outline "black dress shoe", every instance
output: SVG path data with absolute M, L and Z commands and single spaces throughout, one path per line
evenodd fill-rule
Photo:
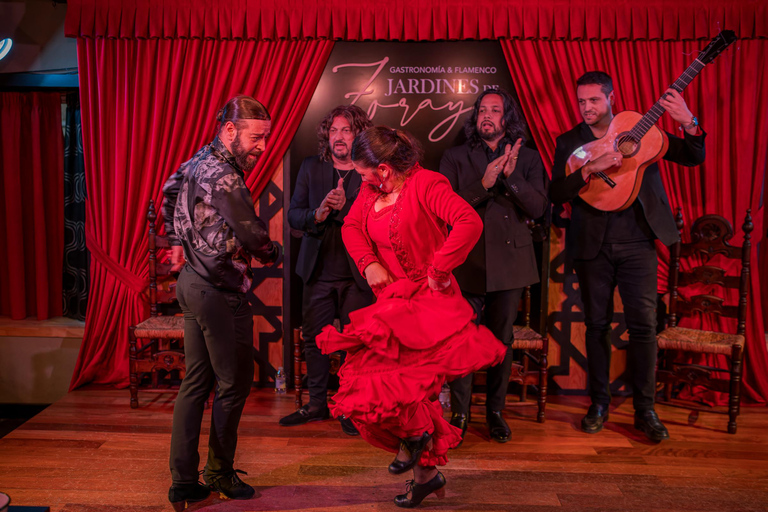
M 463 442 L 468 426 L 468 415 L 460 413 L 453 413 L 449 424 L 461 430 L 461 440 L 459 444 L 455 448 L 460 447 Z
M 658 442 L 669 438 L 669 434 L 667 429 L 660 420 L 657 414 L 654 410 L 648 410 L 644 411 L 635 411 L 634 424 L 635 428 L 643 432 L 651 441 Z
M 296 411 L 280 419 L 278 423 L 282 426 L 292 426 L 301 425 L 309 422 L 329 419 L 330 415 L 328 406 L 316 409 L 310 408 L 310 405 L 305 405 Z
M 189 484 L 175 484 L 170 487 L 168 497 L 171 504 L 175 512 L 183 511 L 189 503 L 201 501 L 207 498 L 211 492 L 209 488 L 199 482 Z
M 487 422 L 488 424 L 490 437 L 495 441 L 501 443 L 505 443 L 509 440 L 511 433 L 510 429 L 503 417 L 501 411 L 492 411 L 487 413 Z
M 236 473 L 247 474 L 244 470 L 233 470 L 230 472 L 221 474 L 209 475 L 203 475 L 211 490 L 217 491 L 222 494 L 231 499 L 240 500 L 244 500 L 258 497 L 254 488 L 241 480 Z
M 341 426 L 342 431 L 347 435 L 352 436 L 359 436 L 360 434 L 356 427 L 350 419 L 344 416 L 340 416 L 339 419 Z
M 419 461 L 424 450 L 431 439 L 431 435 L 425 431 L 420 438 L 411 440 L 402 440 L 400 448 L 409 458 L 406 460 L 400 460 L 396 458 L 389 466 L 388 469 L 391 474 L 401 474 L 413 468 Z
M 608 420 L 608 405 L 592 404 L 589 408 L 586 416 L 582 418 L 581 425 L 582 432 L 592 434 L 600 432 L 603 428 L 604 422 Z
M 427 495 L 434 493 L 439 498 L 444 497 L 446 481 L 443 475 L 438 471 L 437 475 L 430 481 L 423 484 L 417 484 L 412 480 L 406 481 L 406 494 L 398 495 L 393 499 L 396 506 L 403 508 L 413 508 L 419 505 Z M 412 495 L 408 497 L 409 492 Z

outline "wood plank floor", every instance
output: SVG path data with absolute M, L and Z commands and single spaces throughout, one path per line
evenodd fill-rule
M 514 434 L 511 441 L 502 445 L 488 441 L 483 423 L 473 422 L 463 446 L 451 452 L 451 462 L 443 471 L 449 483 L 445 499 L 427 498 L 421 507 L 426 510 L 574 512 L 579 511 L 712 511 L 768 511 L 768 408 L 743 407 L 737 436 L 725 434 L 726 416 L 703 413 L 691 426 L 687 410 L 661 406 L 657 408 L 673 439 L 654 445 L 633 430 L 631 403 L 618 400 L 604 431 L 595 435 L 582 434 L 576 427 L 587 406 L 583 397 L 551 397 L 545 425 L 535 423 L 535 407 L 509 406 L 506 414 Z M 174 393 L 140 392 L 140 409 L 130 410 L 128 391 L 85 388 L 67 396 L 0 440 L 0 489 L 11 496 L 13 505 L 50 506 L 52 512 L 151 512 L 171 509 L 166 498 L 169 483 L 168 454 Z M 293 397 L 257 389 L 251 394 L 242 420 L 236 466 L 249 472 L 245 480 L 256 487 L 262 497 L 248 501 L 227 501 L 215 496 L 189 509 L 210 512 L 396 510 L 391 498 L 404 491 L 404 478 L 386 473 L 391 455 L 343 434 L 334 420 L 290 428 L 278 427 L 277 419 L 293 410 Z M 482 409 L 476 409 L 476 418 L 483 418 Z

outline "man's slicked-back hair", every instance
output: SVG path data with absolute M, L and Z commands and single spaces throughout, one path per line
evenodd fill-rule
M 346 119 L 350 125 L 355 136 L 373 125 L 364 110 L 355 105 L 340 105 L 331 110 L 320 122 L 317 127 L 318 145 L 318 154 L 321 160 L 328 162 L 332 160 L 332 153 L 329 141 L 329 132 L 335 118 L 340 116 Z
M 613 81 L 610 75 L 602 71 L 589 71 L 581 76 L 576 82 L 577 86 L 590 85 L 599 85 L 602 91 L 606 97 L 613 91 Z
M 219 123 L 219 131 L 223 128 L 227 121 L 233 122 L 239 131 L 242 127 L 241 121 L 248 120 L 272 120 L 265 106 L 251 96 L 243 95 L 238 95 L 229 100 L 217 113 L 216 119 Z

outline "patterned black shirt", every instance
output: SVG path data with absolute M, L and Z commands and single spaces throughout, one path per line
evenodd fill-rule
M 212 143 L 202 148 L 170 177 L 163 187 L 164 199 L 162 207 L 166 230 L 172 245 L 183 245 L 186 262 L 196 273 L 216 287 L 237 292 L 247 292 L 253 280 L 249 254 L 263 263 L 274 262 L 280 254 L 280 245 L 271 241 L 265 223 L 256 216 L 252 199 L 244 180 L 244 174 L 231 153 L 217 137 Z

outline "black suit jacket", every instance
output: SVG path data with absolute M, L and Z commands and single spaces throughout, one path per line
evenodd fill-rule
M 608 220 L 608 214 L 590 206 L 578 196 L 579 192 L 586 184 L 580 172 L 575 172 L 565 177 L 565 164 L 575 149 L 586 143 L 596 139 L 588 125 L 582 122 L 556 139 L 556 146 L 550 191 L 553 204 L 560 204 L 570 201 L 572 206 L 570 223 L 566 231 L 566 248 L 569 257 L 576 259 L 591 259 L 596 257 L 602 245 Z M 653 164 L 646 169 L 637 199 L 640 203 L 642 212 L 656 237 L 663 243 L 668 246 L 676 242 L 679 237 L 667 195 L 663 187 L 658 165 Z M 667 132 L 669 143 L 664 159 L 686 166 L 693 166 L 701 164 L 705 157 L 704 141 L 706 134 L 702 131 L 701 135 L 693 136 L 686 133 L 682 139 Z
M 305 158 L 301 166 L 287 215 L 289 224 L 294 229 L 304 232 L 296 267 L 296 272 L 306 284 L 313 276 L 320 248 L 325 238 L 325 228 L 331 220 L 343 221 L 356 197 L 362 182 L 358 172 L 351 170 L 346 195 L 347 199 L 345 205 L 341 211 L 332 210 L 327 219 L 321 223 L 314 223 L 314 210 L 319 207 L 325 197 L 337 184 L 338 178 L 334 170 L 332 162 L 323 162 L 316 156 Z M 352 274 L 358 286 L 364 289 L 368 288 L 367 283 L 346 251 L 345 251 Z
M 484 188 L 481 181 L 489 162 L 483 146 L 473 149 L 468 143 L 446 150 L 440 164 L 439 171 L 447 177 L 455 191 L 477 210 L 484 223 L 483 234 L 463 264 L 453 272 L 463 291 L 476 294 L 521 288 L 539 281 L 539 271 L 530 230 L 525 220 L 538 218 L 544 215 L 549 204 L 547 193 L 548 179 L 538 152 L 521 146 L 516 167 L 513 173 L 490 190 Z

